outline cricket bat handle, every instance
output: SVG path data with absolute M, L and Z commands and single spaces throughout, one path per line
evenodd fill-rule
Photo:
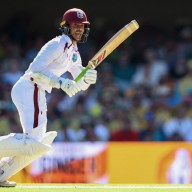
M 75 82 L 78 82 L 85 74 L 88 69 L 90 69 L 90 67 L 88 66 L 86 66 L 85 69 L 83 69 L 79 75 L 75 78 Z

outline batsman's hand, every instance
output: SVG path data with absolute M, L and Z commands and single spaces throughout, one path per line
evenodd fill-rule
M 68 79 L 62 78 L 60 77 L 59 79 L 60 87 L 63 91 L 71 97 L 75 95 L 77 92 L 81 91 L 81 89 L 75 81 Z
M 97 71 L 94 69 L 88 69 L 85 74 L 83 78 L 84 78 L 84 82 L 88 84 L 95 84 L 97 79 Z

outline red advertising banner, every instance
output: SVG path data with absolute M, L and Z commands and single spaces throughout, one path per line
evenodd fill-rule
M 53 143 L 53 149 L 43 157 L 37 160 L 31 164 L 30 171 L 32 182 L 43 183 L 106 183 L 108 182 L 106 170 L 107 143 L 96 143 Z

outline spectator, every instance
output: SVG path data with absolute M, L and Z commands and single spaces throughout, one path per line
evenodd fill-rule
M 176 110 L 176 114 L 168 121 L 164 124 L 163 129 L 164 133 L 168 140 L 187 141 L 192 141 L 192 119 L 187 116 L 187 112 L 186 108 L 182 107 Z
M 120 88 L 120 89 L 124 90 L 129 88 L 131 86 L 131 82 L 132 78 L 135 73 L 136 69 L 136 64 L 132 63 L 131 63 L 130 59 L 130 55 L 125 51 L 121 51 L 123 52 L 120 52 L 118 60 L 113 66 L 113 73 L 115 80 Z
M 139 133 L 134 130 L 133 129 L 131 123 L 129 119 L 125 119 L 122 123 L 121 127 L 112 133 L 111 138 L 110 140 L 113 141 L 138 141 L 140 136 L 139 137 Z
M 144 84 L 149 86 L 152 87 L 156 86 L 159 82 L 160 78 L 168 73 L 168 67 L 165 61 L 161 61 L 157 59 L 157 55 L 156 50 L 152 48 L 149 48 L 145 50 L 144 55 L 144 61 L 143 65 L 139 65 L 141 66 L 137 69 L 136 73 L 133 78 L 133 83 L 136 84 Z
M 169 70 L 170 76 L 171 76 L 176 80 L 180 79 L 186 76 L 188 70 L 187 61 L 185 57 L 183 56 L 178 56 L 176 57 L 175 57 L 174 61 L 172 61 L 169 65 Z
M 94 129 L 95 134 L 99 141 L 108 141 L 110 137 L 110 134 L 109 129 L 105 122 L 104 123 L 104 118 L 100 117 L 101 118 L 97 118 L 96 121 Z
M 166 138 L 163 132 L 162 127 L 157 124 L 155 117 L 152 117 L 148 116 L 146 120 L 146 125 L 145 129 L 141 131 L 140 136 L 140 140 L 143 141 L 165 141 L 166 139 Z
M 186 65 L 187 69 L 186 70 L 185 76 L 183 76 L 183 78 L 178 81 L 178 90 L 179 92 L 182 96 L 187 95 L 192 91 L 192 83 L 191 85 L 192 79 L 192 60 L 189 60 Z M 181 66 L 182 68 L 186 67 L 185 66 L 184 64 L 184 67 L 183 66 L 182 64 Z

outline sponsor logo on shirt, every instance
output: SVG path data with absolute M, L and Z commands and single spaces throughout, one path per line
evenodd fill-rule
M 77 54 L 75 52 L 72 56 L 72 61 L 75 62 L 77 61 Z

